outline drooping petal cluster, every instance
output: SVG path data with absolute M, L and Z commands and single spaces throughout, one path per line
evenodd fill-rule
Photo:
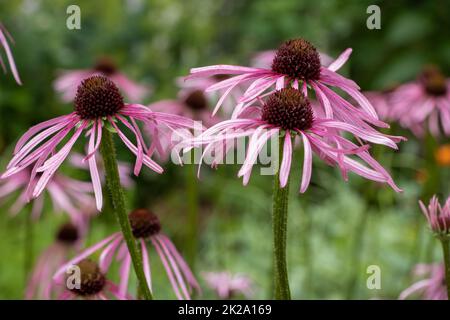
M 414 275 L 421 277 L 427 276 L 427 278 L 420 280 L 413 284 L 409 287 L 402 291 L 399 297 L 400 300 L 404 300 L 408 298 L 417 294 L 424 300 L 448 300 L 447 293 L 447 289 L 445 283 L 445 273 L 444 264 L 421 264 L 417 265 L 414 269 Z
M 13 43 L 14 41 L 13 39 L 1 22 L 0 23 L 0 47 L 2 47 L 5 52 L 11 71 L 17 83 L 21 85 L 22 84 L 19 75 L 13 56 L 10 48 L 8 42 L 8 40 Z M 4 71 L 5 72 L 7 71 L 6 66 L 1 56 L 0 57 L 0 64 Z
M 238 118 L 223 121 L 205 131 L 190 142 L 193 147 L 205 146 L 200 163 L 201 164 L 206 155 L 212 154 L 214 164 L 223 163 L 223 159 L 235 144 L 234 140 L 238 138 L 249 137 L 248 146 L 245 152 L 245 159 L 237 176 L 243 177 L 243 184 L 248 183 L 254 165 L 257 161 L 259 152 L 267 145 L 267 141 L 272 140 L 272 144 L 278 143 L 278 137 L 285 135 L 282 141 L 283 154 L 280 167 L 280 186 L 284 187 L 287 183 L 291 168 L 294 138 L 299 137 L 304 150 L 304 157 L 302 179 L 300 186 L 300 192 L 305 192 L 310 183 L 312 172 L 312 158 L 313 152 L 327 163 L 339 168 L 345 180 L 349 171 L 353 172 L 367 179 L 388 184 L 397 191 L 400 191 L 389 174 L 368 152 L 369 144 L 358 144 L 340 135 L 344 132 L 351 133 L 357 140 L 384 145 L 397 149 L 395 141 L 398 137 L 391 137 L 347 123 L 335 120 L 315 118 L 309 102 L 300 91 L 292 88 L 286 88 L 275 92 L 260 106 L 249 106 Z
M 70 178 L 57 172 L 49 181 L 46 189 L 46 193 L 52 202 L 55 212 L 66 212 L 70 217 L 72 222 L 79 226 L 83 225 L 88 216 L 92 214 L 95 210 L 95 200 L 93 196 L 93 189 L 90 183 Z M 36 175 L 33 177 L 30 169 L 25 169 L 14 174 L 0 181 L 0 199 L 5 199 L 14 194 L 19 193 L 16 199 L 10 210 L 11 214 L 16 215 L 22 210 L 33 197 L 32 191 L 37 182 L 38 178 Z M 44 205 L 45 195 L 41 195 L 34 199 L 31 214 L 34 220 L 38 218 L 42 215 Z
M 107 78 L 100 76 L 94 76 L 84 80 L 80 86 L 75 101 L 75 111 L 69 114 L 36 125 L 29 129 L 19 140 L 16 145 L 13 156 L 1 178 L 5 179 L 27 168 L 31 168 L 31 180 L 37 180 L 31 191 L 31 195 L 34 199 L 42 193 L 57 170 L 69 155 L 76 142 L 85 132 L 88 139 L 87 156 L 83 159 L 88 162 L 95 195 L 97 209 L 101 211 L 103 200 L 100 176 L 96 158 L 102 139 L 102 131 L 106 128 L 115 132 L 126 146 L 136 157 L 133 174 L 138 175 L 143 165 L 158 173 L 162 173 L 163 169 L 150 157 L 158 144 L 158 130 L 163 127 L 170 128 L 172 133 L 176 133 L 176 129 L 193 128 L 194 121 L 183 117 L 152 111 L 146 107 L 138 104 L 125 104 L 116 86 Z M 137 121 L 150 128 L 154 134 L 150 147 L 146 144 Z M 130 140 L 124 130 L 130 132 L 135 139 L 135 143 Z
M 430 201 L 428 207 L 421 201 L 418 201 L 422 211 L 426 218 L 430 228 L 434 232 L 438 235 L 445 236 L 450 233 L 450 196 L 446 201 L 444 205 L 440 204 L 437 196 L 433 196 Z
M 359 87 L 355 82 L 336 73 L 348 59 L 353 50 L 347 48 L 335 61 L 326 66 L 321 66 L 319 53 L 308 41 L 301 39 L 294 39 L 286 42 L 279 48 L 274 57 L 271 68 L 257 68 L 228 65 L 218 65 L 191 69 L 191 73 L 186 80 L 222 75 L 230 75 L 229 79 L 221 81 L 206 88 L 206 92 L 224 90 L 224 94 L 219 99 L 213 112 L 215 114 L 228 96 L 236 88 L 247 86 L 234 110 L 233 117 L 237 117 L 242 110 L 253 104 L 255 100 L 282 88 L 291 87 L 302 90 L 306 97 L 309 90 L 313 90 L 327 118 L 339 120 L 370 128 L 368 124 L 383 127 L 388 126 L 380 121 L 372 105 L 360 91 Z M 353 98 L 360 107 L 356 107 L 329 88 L 339 88 Z

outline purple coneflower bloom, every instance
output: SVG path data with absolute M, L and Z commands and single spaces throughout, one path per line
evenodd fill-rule
M 25 295 L 26 299 L 39 299 L 50 300 L 62 293 L 63 287 L 56 284 L 53 280 L 53 276 L 54 274 L 62 264 L 69 260 L 72 254 L 78 250 L 83 236 L 80 229 L 71 223 L 66 223 L 61 226 L 56 235 L 55 242 L 45 249 L 38 259 L 38 260 L 28 283 Z
M 425 300 L 447 300 L 447 291 L 445 281 L 445 272 L 443 264 L 436 263 L 434 264 L 421 264 L 417 265 L 414 269 L 414 274 L 417 276 L 424 276 L 428 275 L 428 278 L 419 281 L 415 283 L 400 293 L 399 299 L 403 300 L 407 298 L 416 293 L 420 293 L 421 298 Z
M 55 281 L 56 283 L 64 288 L 63 292 L 56 298 L 59 300 L 76 300 L 80 299 L 91 300 L 108 300 L 112 298 L 120 300 L 132 300 L 131 296 L 126 293 L 121 292 L 118 286 L 106 278 L 105 274 L 101 270 L 98 265 L 98 264 L 88 259 L 79 260 L 75 265 L 80 269 L 80 288 L 69 289 L 62 273 Z
M 217 295 L 220 299 L 230 299 L 237 295 L 243 295 L 247 298 L 251 297 L 253 292 L 252 287 L 252 281 L 246 276 L 239 274 L 232 274 L 228 272 L 208 272 L 204 274 L 204 278 L 209 287 L 215 291 Z
M 284 42 L 278 49 L 272 62 L 271 68 L 256 68 L 228 65 L 218 65 L 191 69 L 188 79 L 224 74 L 233 75 L 230 79 L 222 81 L 207 88 L 206 91 L 226 90 L 217 103 L 213 113 L 217 112 L 229 93 L 237 86 L 249 85 L 242 96 L 234 111 L 233 118 L 237 117 L 242 110 L 253 104 L 255 99 L 260 98 L 277 90 L 287 87 L 300 88 L 306 96 L 308 88 L 312 89 L 324 111 L 327 118 L 334 119 L 353 124 L 363 128 L 374 130 L 368 124 L 384 127 L 389 126 L 379 120 L 377 114 L 367 98 L 362 95 L 358 86 L 355 82 L 340 75 L 336 72 L 348 59 L 352 50 L 347 48 L 333 63 L 326 67 L 321 66 L 319 54 L 314 46 L 309 42 L 303 39 L 295 39 Z M 360 105 L 361 109 L 356 108 L 350 103 L 329 88 L 329 86 L 340 89 L 347 93 Z
M 14 42 L 14 40 L 6 29 L 0 21 L 0 45 L 4 50 L 6 54 L 7 59 L 9 63 L 11 71 L 15 79 L 18 84 L 22 84 L 17 70 L 11 50 L 8 43 L 8 38 L 10 42 Z M 5 64 L 3 60 L 0 55 L 0 64 L 5 72 L 6 72 L 6 68 Z
M 128 215 L 134 236 L 138 242 L 141 250 L 145 276 L 150 289 L 152 288 L 150 262 L 147 244 L 152 244 L 160 258 L 162 262 L 177 298 L 181 300 L 185 299 L 189 300 L 193 288 L 200 292 L 200 288 L 190 269 L 178 251 L 168 237 L 161 232 L 161 226 L 158 217 L 146 209 L 138 209 L 133 211 Z M 128 286 L 131 263 L 131 258 L 122 233 L 117 232 L 87 249 L 60 268 L 54 277 L 58 277 L 70 265 L 75 264 L 91 255 L 97 251 L 103 249 L 100 256 L 99 264 L 101 272 L 106 273 L 110 267 L 114 254 L 121 263 L 120 270 L 120 276 L 119 293 L 125 294 Z
M 220 120 L 216 117 L 212 117 L 210 111 L 208 99 L 202 89 L 181 89 L 177 100 L 164 100 L 153 103 L 147 106 L 153 111 L 164 112 L 174 114 L 200 121 L 207 127 L 211 126 Z
M 49 180 L 46 190 L 52 202 L 55 212 L 64 212 L 68 214 L 73 222 L 78 224 L 84 221 L 89 215 L 95 211 L 95 200 L 92 194 L 93 192 L 92 184 L 87 182 L 76 180 L 58 173 Z M 16 215 L 30 202 L 32 198 L 31 191 L 36 184 L 38 179 L 36 175 L 32 177 L 31 169 L 27 168 L 14 174 L 3 180 L 0 180 L 0 199 L 5 199 L 9 196 L 19 191 L 21 192 L 10 209 L 11 214 Z M 40 218 L 43 210 L 45 197 L 42 195 L 34 199 L 31 214 L 34 219 Z
M 427 219 L 429 225 L 432 231 L 439 235 L 448 235 L 450 231 L 450 196 L 442 207 L 437 197 L 433 196 L 430 201 L 430 202 L 427 208 L 422 201 L 419 201 L 420 207 Z
M 238 118 L 224 121 L 208 129 L 191 141 L 191 146 L 206 145 L 202 157 L 211 150 L 219 150 L 218 155 L 223 156 L 229 151 L 222 152 L 223 147 L 228 148 L 235 138 L 250 137 L 245 160 L 238 174 L 243 177 L 244 186 L 248 183 L 253 166 L 256 162 L 258 155 L 268 140 L 274 137 L 284 136 L 283 154 L 280 169 L 280 187 L 286 186 L 290 172 L 293 148 L 292 139 L 297 136 L 302 139 L 304 151 L 303 173 L 300 192 L 305 192 L 310 182 L 312 171 L 312 156 L 313 152 L 329 164 L 339 167 L 345 179 L 347 179 L 347 172 L 351 171 L 365 178 L 378 182 L 387 183 L 396 191 L 400 191 L 389 174 L 368 152 L 368 145 L 357 145 L 339 134 L 343 131 L 347 132 L 358 138 L 369 142 L 386 145 L 397 150 L 395 142 L 388 136 L 336 120 L 315 118 L 310 102 L 299 90 L 292 88 L 285 88 L 271 94 L 261 107 L 255 106 L 249 106 Z M 349 155 L 355 155 L 369 166 L 368 167 L 349 157 Z
M 77 93 L 77 89 L 84 79 L 88 78 L 94 75 L 102 75 L 112 80 L 118 87 L 131 101 L 136 102 L 140 101 L 150 92 L 149 88 L 145 87 L 134 82 L 118 70 L 112 60 L 104 56 L 103 58 L 99 59 L 95 66 L 91 69 L 65 71 L 54 81 L 54 87 L 57 92 L 61 93 L 64 101 L 68 102 L 73 101 Z
M 435 136 L 439 136 L 441 132 L 448 136 L 450 135 L 450 80 L 446 79 L 439 69 L 434 66 L 428 66 L 423 71 L 416 81 L 399 86 L 396 90 L 392 92 L 390 100 L 391 112 L 391 116 L 394 120 L 398 120 L 401 125 L 409 129 L 419 137 L 423 136 L 427 126 L 429 131 Z
M 126 146 L 137 157 L 134 168 L 134 174 L 138 176 L 143 164 L 159 174 L 164 170 L 146 154 L 157 141 L 157 135 L 153 135 L 152 145 L 148 149 L 136 120 L 143 122 L 146 126 L 153 127 L 156 134 L 159 127 L 170 127 L 174 133 L 177 128 L 193 127 L 193 120 L 174 115 L 153 112 L 143 105 L 135 104 L 126 104 L 116 85 L 110 80 L 103 76 L 93 76 L 84 80 L 79 87 L 74 103 L 74 112 L 44 122 L 30 128 L 21 138 L 16 145 L 13 158 L 9 163 L 6 171 L 0 178 L 6 178 L 33 165 L 32 174 L 32 180 L 39 172 L 40 176 L 31 194 L 33 198 L 38 197 L 43 191 L 54 174 L 69 154 L 76 141 L 86 132 L 89 138 L 87 159 L 89 165 L 96 201 L 97 209 L 101 210 L 103 201 L 101 183 L 97 164 L 96 155 L 102 141 L 102 131 L 104 127 L 115 131 Z M 124 125 L 134 136 L 136 140 L 136 144 L 130 141 L 118 124 Z M 74 130 L 73 134 L 58 151 L 57 146 Z

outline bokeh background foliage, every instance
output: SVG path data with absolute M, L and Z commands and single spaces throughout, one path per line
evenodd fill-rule
M 275 48 L 284 40 L 295 37 L 304 37 L 333 57 L 349 46 L 355 51 L 343 71 L 357 81 L 364 90 L 380 90 L 395 84 L 414 79 L 424 64 L 433 63 L 440 65 L 446 74 L 450 74 L 449 0 L 424 1 L 250 0 L 187 0 L 119 0 L 75 1 L 26 0 L 0 2 L 0 19 L 16 40 L 13 51 L 24 85 L 19 87 L 9 75 L 0 77 L 0 162 L 3 168 L 10 155 L 12 145 L 30 125 L 71 111 L 72 106 L 61 103 L 51 86 L 59 69 L 89 68 L 99 56 L 108 55 L 132 78 L 154 87 L 154 94 L 145 103 L 176 96 L 175 78 L 188 73 L 190 67 L 219 63 L 246 64 L 255 52 Z M 434 158 L 424 151 L 423 143 L 397 127 L 396 131 L 410 138 L 397 153 L 382 147 L 374 150 L 379 160 L 390 167 L 397 182 L 405 191 L 401 195 L 352 175 L 349 183 L 344 183 L 338 172 L 317 162 L 314 169 L 313 184 L 305 195 L 299 196 L 297 192 L 301 172 L 296 164 L 292 181 L 288 240 L 289 267 L 293 298 L 395 298 L 411 281 L 410 270 L 415 263 L 440 259 L 439 245 L 432 240 L 417 206 L 418 197 L 432 193 L 447 197 L 449 190 L 449 169 L 435 166 Z M 269 298 L 271 287 L 271 248 L 270 235 L 271 177 L 254 175 L 248 187 L 243 187 L 236 177 L 238 166 L 222 166 L 216 171 L 204 168 L 200 184 L 201 204 L 200 248 L 195 270 L 199 277 L 203 271 L 227 270 L 249 274 L 255 284 L 255 298 Z M 186 233 L 185 169 L 167 164 L 165 175 L 157 176 L 147 170 L 128 194 L 128 207 L 147 206 L 160 216 L 163 227 L 182 251 Z M 23 260 L 24 214 L 10 218 L 7 202 L 0 205 L 0 298 L 23 298 L 24 279 L 22 270 Z M 49 209 L 35 225 L 34 235 L 36 255 L 49 244 L 59 223 L 66 220 L 64 216 L 55 216 Z M 92 243 L 118 229 L 113 218 L 100 214 L 94 221 L 88 243 Z M 66 7 L 71 4 L 79 4 L 82 15 L 82 30 L 66 29 Z M 382 15 L 382 30 L 368 30 L 366 9 L 369 4 L 379 4 Z M 382 290 L 366 289 L 367 265 L 379 265 L 382 271 Z M 173 298 L 162 270 L 155 269 L 156 298 Z M 432 167 L 439 172 L 440 180 L 431 187 L 426 181 L 423 169 Z M 206 289 L 203 298 L 214 298 L 214 294 Z M 301 161 L 301 155 L 296 155 L 296 163 Z M 85 179 L 86 173 L 77 173 Z

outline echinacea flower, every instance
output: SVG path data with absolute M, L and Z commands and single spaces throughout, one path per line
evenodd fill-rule
M 113 61 L 107 57 L 103 57 L 98 60 L 96 64 L 92 69 L 88 69 L 65 71 L 55 80 L 54 85 L 55 90 L 61 94 L 64 101 L 68 102 L 73 101 L 77 93 L 77 89 L 84 79 L 88 78 L 95 75 L 102 75 L 111 79 L 126 96 L 133 102 L 138 102 L 150 93 L 150 89 L 136 83 L 131 80 L 117 69 Z
M 17 83 L 21 85 L 22 84 L 14 60 L 11 50 L 8 43 L 8 38 L 10 42 L 14 42 L 14 40 L 6 29 L 0 21 L 0 45 L 4 50 L 12 73 Z M 0 55 L 0 63 L 5 73 L 6 71 L 6 66 L 3 60 Z
M 38 259 L 27 285 L 26 291 L 25 295 L 26 299 L 40 299 L 49 300 L 57 297 L 64 289 L 53 281 L 53 275 L 63 263 L 67 262 L 71 257 L 79 248 L 83 236 L 80 229 L 72 223 L 65 223 L 58 230 L 54 243 L 44 250 Z
M 218 122 L 218 118 L 212 118 L 208 100 L 208 99 L 202 90 L 198 89 L 181 89 L 177 100 L 164 100 L 158 101 L 147 106 L 153 111 L 164 112 L 174 114 L 200 121 L 207 127 L 208 127 Z
M 216 292 L 217 296 L 221 299 L 230 299 L 236 296 L 242 295 L 247 298 L 251 297 L 253 292 L 252 287 L 252 282 L 247 276 L 239 274 L 232 274 L 229 272 L 223 271 L 225 272 L 208 272 L 204 274 L 204 278 L 208 286 Z
M 48 182 L 46 192 L 51 200 L 55 213 L 65 212 L 71 217 L 72 222 L 78 225 L 84 221 L 89 215 L 95 211 L 95 200 L 93 196 L 93 189 L 91 183 L 78 180 L 56 173 Z M 37 175 L 33 176 L 30 167 L 23 170 L 19 171 L 0 181 L 0 199 L 7 199 L 11 194 L 20 193 L 10 209 L 11 214 L 15 215 L 19 213 L 32 199 L 31 191 L 36 184 L 38 179 Z M 44 208 L 45 194 L 42 194 L 33 200 L 31 212 L 32 219 L 36 219 L 40 217 Z
M 209 101 L 203 91 L 199 89 L 184 88 L 180 90 L 177 100 L 162 100 L 148 105 L 148 108 L 156 112 L 163 112 L 189 118 L 199 122 L 199 129 L 213 125 L 220 121 L 220 117 L 218 116 L 212 117 L 210 112 Z M 167 127 L 166 130 L 159 130 L 159 139 L 160 144 L 157 150 L 160 159 L 164 161 L 168 159 L 170 153 L 173 147 L 173 142 L 171 138 L 171 130 Z M 153 135 L 151 127 L 145 127 L 146 131 L 151 135 Z
M 314 46 L 309 42 L 303 39 L 295 39 L 284 42 L 278 49 L 272 62 L 271 68 L 257 68 L 227 65 L 218 65 L 191 69 L 190 75 L 185 80 L 213 76 L 219 74 L 233 75 L 232 77 L 208 87 L 206 91 L 226 90 L 218 101 L 213 112 L 215 114 L 231 91 L 237 87 L 247 86 L 247 90 L 243 94 L 235 108 L 233 118 L 237 117 L 242 110 L 253 104 L 254 100 L 265 96 L 283 88 L 290 87 L 301 89 L 306 96 L 309 88 L 313 90 L 327 118 L 349 123 L 368 130 L 373 129 L 368 124 L 384 127 L 389 126 L 379 120 L 374 108 L 361 92 L 359 87 L 355 82 L 340 75 L 336 72 L 348 59 L 352 50 L 347 48 L 333 63 L 326 67 L 321 65 L 319 54 Z M 349 95 L 359 104 L 361 108 L 357 108 L 333 91 L 330 87 L 341 89 Z
M 255 106 L 249 107 L 238 118 L 224 121 L 206 130 L 190 142 L 190 147 L 205 145 L 202 160 L 207 152 L 219 150 L 216 154 L 223 157 L 227 152 L 221 152 L 223 147 L 227 148 L 237 138 L 250 137 L 245 160 L 237 176 L 243 177 L 244 186 L 248 183 L 253 166 L 256 162 L 258 155 L 268 140 L 284 136 L 282 150 L 282 156 L 280 170 L 280 188 L 286 186 L 290 172 L 293 150 L 293 138 L 300 137 L 303 144 L 304 153 L 303 172 L 300 192 L 305 192 L 310 182 L 312 171 L 312 156 L 313 152 L 328 164 L 339 167 L 345 180 L 349 170 L 367 179 L 388 184 L 396 191 L 400 191 L 389 174 L 368 152 L 368 145 L 358 145 L 340 135 L 341 132 L 348 132 L 358 139 L 387 146 L 396 149 L 396 144 L 390 137 L 350 124 L 335 120 L 315 118 L 309 101 L 299 90 L 292 88 L 284 88 L 270 95 L 261 107 Z M 354 155 L 369 166 L 366 166 L 349 156 Z M 250 117 L 250 111 L 255 116 Z M 215 163 L 220 162 L 216 158 Z
M 101 271 L 97 263 L 89 259 L 84 259 L 70 266 L 79 268 L 79 273 L 80 277 L 79 282 L 79 288 L 76 287 L 76 281 L 71 281 L 61 273 L 59 277 L 53 281 L 65 289 L 63 291 L 57 298 L 57 300 L 76 300 L 80 299 L 87 300 L 108 300 L 112 299 L 123 300 L 132 300 L 131 296 L 127 293 L 123 293 L 120 291 L 118 286 L 106 278 L 105 274 Z
M 423 279 L 415 283 L 400 293 L 399 300 L 403 300 L 419 292 L 419 296 L 424 300 L 446 300 L 448 299 L 446 286 L 445 281 L 445 272 L 443 264 L 436 263 L 434 264 L 421 264 L 417 265 L 414 269 L 414 274 L 417 276 L 429 276 L 425 279 Z
M 132 229 L 133 234 L 139 244 L 141 251 L 144 270 L 146 280 L 150 289 L 152 288 L 151 273 L 148 246 L 150 243 L 154 247 L 161 260 L 173 289 L 178 299 L 183 300 L 183 299 L 190 300 L 192 289 L 196 289 L 199 293 L 200 288 L 190 269 L 174 245 L 166 235 L 161 232 L 161 226 L 158 217 L 147 209 L 138 209 L 133 211 L 129 215 L 129 219 Z M 91 255 L 97 251 L 103 249 L 100 255 L 99 266 L 102 273 L 106 274 L 115 254 L 117 259 L 121 264 L 119 271 L 120 275 L 119 293 L 125 294 L 128 286 L 131 263 L 131 257 L 122 233 L 117 232 L 87 249 L 60 268 L 55 277 L 60 276 L 68 266 L 75 264 Z
M 74 109 L 72 113 L 49 120 L 32 127 L 23 135 L 16 145 L 13 156 L 1 178 L 7 178 L 20 171 L 32 166 L 32 180 L 39 174 L 41 175 L 31 193 L 33 198 L 38 197 L 43 191 L 54 174 L 67 157 L 77 140 L 86 132 L 89 139 L 86 160 L 88 162 L 98 210 L 101 210 L 103 201 L 101 182 L 97 165 L 96 154 L 102 141 L 102 133 L 103 127 L 114 131 L 133 154 L 137 157 L 134 168 L 134 174 L 139 175 L 143 164 L 159 174 L 164 170 L 146 154 L 157 141 L 158 127 L 171 127 L 174 133 L 177 128 L 193 128 L 193 120 L 174 115 L 153 112 L 144 106 L 137 104 L 126 104 L 116 85 L 109 79 L 103 76 L 93 76 L 84 80 L 79 87 L 74 102 Z M 147 126 L 154 128 L 152 145 L 148 148 L 142 136 L 137 120 L 141 121 Z M 136 140 L 136 144 L 130 141 L 119 125 L 124 125 L 133 135 Z M 58 147 L 71 132 L 75 131 L 59 150 Z
M 438 136 L 443 132 L 446 136 L 450 136 L 450 82 L 436 66 L 427 66 L 423 71 L 416 81 L 399 86 L 396 90 L 392 92 L 390 100 L 391 113 L 391 117 L 399 122 L 404 127 L 411 130 L 417 136 L 422 137 L 427 128 L 433 136 Z
M 440 204 L 438 198 L 435 196 L 433 196 L 430 201 L 428 207 L 421 201 L 419 201 L 419 204 L 423 213 L 424 214 L 431 229 L 436 235 L 441 236 L 445 236 L 449 235 L 450 231 L 450 197 L 448 198 L 443 206 Z

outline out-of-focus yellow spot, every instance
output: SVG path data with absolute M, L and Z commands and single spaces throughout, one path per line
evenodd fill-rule
M 435 155 L 435 157 L 436 161 L 439 166 L 450 166 L 450 144 L 446 144 L 441 146 L 436 150 Z
M 425 182 L 428 178 L 428 174 L 426 170 L 424 169 L 420 169 L 416 172 L 415 179 L 416 181 L 421 184 L 425 183 Z

